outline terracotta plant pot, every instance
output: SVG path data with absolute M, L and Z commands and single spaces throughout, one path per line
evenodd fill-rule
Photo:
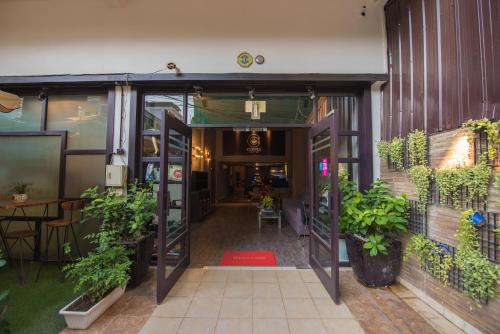
M 20 203 L 24 202 L 28 200 L 28 195 L 26 194 L 12 194 L 12 201 L 15 202 Z
M 74 300 L 59 311 L 59 314 L 64 316 L 68 328 L 73 329 L 86 329 L 106 311 L 110 307 L 123 295 L 125 291 L 125 287 L 118 287 L 112 291 L 101 300 L 86 311 L 68 311 L 71 307 L 71 306 L 79 301 L 81 296 Z
M 349 260 L 356 278 L 365 286 L 374 287 L 388 286 L 393 284 L 401 269 L 402 253 L 402 245 L 400 241 L 392 240 L 388 248 L 388 256 L 380 253 L 375 256 L 370 256 L 369 250 L 363 248 L 363 241 L 351 233 L 346 233 L 345 238 Z

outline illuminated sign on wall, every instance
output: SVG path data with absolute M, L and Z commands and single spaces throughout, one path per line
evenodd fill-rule
M 328 170 L 328 160 L 325 158 L 323 158 L 320 163 L 319 165 L 319 169 L 321 173 L 321 175 L 326 177 L 327 176 L 329 175 Z

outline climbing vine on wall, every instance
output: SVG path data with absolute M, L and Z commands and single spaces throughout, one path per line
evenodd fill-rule
M 461 204 L 459 200 L 460 193 L 463 185 L 463 181 L 461 177 L 462 173 L 460 167 L 454 167 L 450 168 L 438 169 L 435 174 L 435 178 L 437 189 L 439 196 L 440 204 L 446 205 L 447 198 L 450 198 L 452 206 L 459 210 Z
M 390 143 L 389 150 L 389 155 L 390 159 L 395 165 L 397 169 L 402 170 L 404 169 L 404 151 L 403 153 L 404 145 L 404 141 L 402 138 L 396 137 L 395 136 Z

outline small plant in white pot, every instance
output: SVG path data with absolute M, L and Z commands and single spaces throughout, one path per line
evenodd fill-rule
M 12 201 L 21 203 L 27 201 L 28 197 L 28 192 L 32 184 L 20 182 L 16 182 L 12 188 Z
M 81 258 L 75 263 L 67 265 L 64 269 L 67 278 L 75 283 L 74 292 L 81 295 L 58 312 L 64 316 L 68 328 L 73 329 L 86 329 L 114 303 L 124 294 L 126 285 L 129 278 L 129 271 L 131 264 L 128 255 L 128 251 L 122 245 L 109 245 L 106 233 L 100 231 L 98 234 L 89 236 L 91 239 L 98 240 L 99 245 L 96 250 Z

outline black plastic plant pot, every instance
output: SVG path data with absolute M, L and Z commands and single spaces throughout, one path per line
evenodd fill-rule
M 149 234 L 142 237 L 138 241 L 117 242 L 132 251 L 129 257 L 132 262 L 132 265 L 130 271 L 130 279 L 127 286 L 131 288 L 137 287 L 139 284 L 143 282 L 146 277 L 149 269 L 149 265 L 153 252 L 155 233 L 151 231 Z
M 393 284 L 401 269 L 402 251 L 402 242 L 395 240 L 391 240 L 388 250 L 388 256 L 380 253 L 375 256 L 370 256 L 369 251 L 363 248 L 363 241 L 351 233 L 346 233 L 345 236 L 348 256 L 354 273 L 359 282 L 368 287 L 377 287 L 388 286 Z

